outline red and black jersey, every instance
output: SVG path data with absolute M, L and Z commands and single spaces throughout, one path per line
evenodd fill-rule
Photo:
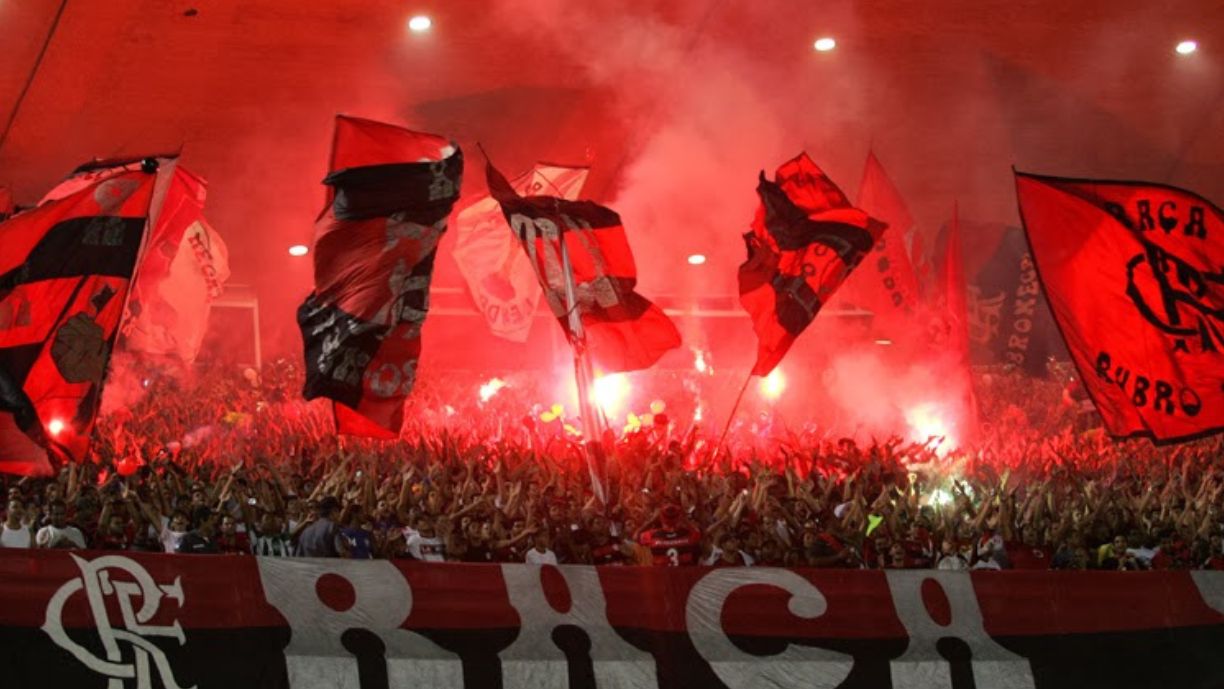
M 673 528 L 661 528 L 644 531 L 639 538 L 639 542 L 650 549 L 654 566 L 686 566 L 698 564 L 700 557 L 700 533 L 696 528 L 685 526 Z

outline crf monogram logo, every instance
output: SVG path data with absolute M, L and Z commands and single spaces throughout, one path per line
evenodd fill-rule
M 976 286 L 970 286 L 968 290 L 968 327 L 970 339 L 974 342 L 981 344 L 987 344 L 999 335 L 1002 311 L 1006 295 L 1002 292 L 990 297 L 983 297 L 980 288 Z
M 64 583 L 48 603 L 43 629 L 57 645 L 66 650 L 92 671 L 108 677 L 108 689 L 124 689 L 128 680 L 134 680 L 134 687 L 141 689 L 152 687 L 151 678 L 155 672 L 166 689 L 185 689 L 178 685 L 165 652 L 150 641 L 148 637 L 168 637 L 176 640 L 180 646 L 185 644 L 185 635 L 178 621 L 162 626 L 148 625 L 166 599 L 173 600 L 180 609 L 185 601 L 179 577 L 171 584 L 158 584 L 140 564 L 126 557 L 107 556 L 88 561 L 73 554 L 82 576 Z M 100 657 L 68 636 L 63 626 L 63 610 L 73 597 L 83 591 L 105 657 Z M 112 624 L 107 608 L 107 597 L 113 597 L 121 614 L 118 626 Z
M 1224 322 L 1224 272 L 1210 272 L 1196 267 L 1152 243 L 1144 242 L 1145 251 L 1133 257 L 1127 264 L 1127 293 L 1144 319 L 1163 332 L 1174 337 L 1174 350 L 1191 353 L 1190 341 L 1197 345 L 1193 352 L 1208 352 L 1219 354 L 1224 338 L 1221 327 Z

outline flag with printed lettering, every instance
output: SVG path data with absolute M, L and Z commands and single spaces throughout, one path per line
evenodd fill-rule
M 865 259 L 886 226 L 851 204 L 842 192 L 804 152 L 779 167 L 772 182 L 761 172 L 757 191 L 761 202 L 752 224 L 752 230 L 744 235 L 748 257 L 738 270 L 740 302 L 751 317 L 758 340 L 758 355 L 751 374 L 767 376 L 855 268 Z
M 158 177 L 173 174 L 174 161 L 158 161 L 149 159 L 131 169 L 79 187 L 76 191 L 22 213 L 0 224 L 0 375 L 0 472 L 40 475 L 51 474 L 53 462 L 84 460 L 102 392 L 103 382 L 146 231 Z
M 476 305 L 494 335 L 515 342 L 526 342 L 541 293 L 540 285 L 530 261 L 510 229 L 497 201 L 486 194 L 457 214 L 455 222 L 457 235 L 454 255 Z M 513 189 L 522 196 L 553 195 L 571 201 L 576 199 L 588 175 L 588 169 L 538 163 L 529 172 L 512 181 Z
M 1036 378 L 1047 374 L 1047 360 L 1061 353 L 1060 338 L 1039 283 L 1029 247 L 1021 228 L 1008 227 L 996 249 L 968 286 L 968 319 L 971 350 L 975 362 L 1010 365 Z
M 203 219 L 203 208 L 207 192 L 206 181 L 181 165 L 175 165 L 160 194 L 161 200 L 156 225 L 151 228 L 146 250 L 142 254 L 120 330 L 119 346 L 125 350 L 162 356 L 173 356 L 184 362 L 193 362 L 199 351 L 208 322 L 212 301 L 220 294 L 229 275 L 228 252 L 222 239 Z M 80 166 L 69 176 L 45 195 L 42 204 L 70 195 L 83 187 L 139 167 L 143 158 L 95 160 Z M 162 156 L 154 159 L 164 162 L 171 158 Z
M 635 263 L 620 217 L 612 210 L 589 201 L 575 201 L 548 194 L 521 196 L 490 163 L 487 168 L 488 186 L 533 266 L 546 300 L 571 342 L 575 339 L 569 321 L 561 248 L 563 240 L 573 275 L 576 304 L 588 350 L 596 368 L 605 373 L 646 369 L 682 342 L 678 330 L 662 309 L 635 291 L 637 279 Z
M 315 287 L 296 314 L 304 341 L 306 380 L 303 394 L 306 399 L 324 397 L 333 400 L 339 433 L 386 438 L 397 436 L 402 423 L 403 401 L 413 388 L 421 349 L 421 328 L 426 317 L 437 244 L 446 229 L 447 218 L 459 194 L 463 157 L 457 146 L 445 138 L 366 119 L 338 116 L 327 178 L 327 204 L 316 223 L 313 255 Z
M 1107 429 L 1116 436 L 1144 436 L 1163 443 L 1184 440 L 1224 430 L 1224 240 L 1224 214 L 1216 205 L 1195 193 L 1167 185 L 1048 177 L 1015 173 L 1020 210 L 1040 280 L 1071 357 Z
M 860 268 L 848 277 L 838 298 L 873 312 L 875 331 L 894 339 L 900 338 L 913 327 L 913 317 L 918 308 L 920 296 L 919 287 L 908 249 L 914 222 L 900 194 L 874 154 L 869 153 L 858 193 L 857 207 L 887 225 Z

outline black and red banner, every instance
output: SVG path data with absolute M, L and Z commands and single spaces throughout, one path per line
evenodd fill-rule
M 761 201 L 750 231 L 744 235 L 748 257 L 739 269 L 740 302 L 749 314 L 759 341 L 758 352 L 752 375 L 768 375 L 849 275 L 868 254 L 886 226 L 850 204 L 843 192 L 803 153 L 779 167 L 772 183 L 761 173 L 757 191 Z
M 927 570 L 864 571 L 757 568 L 667 568 L 454 564 L 89 552 L 0 550 L 0 655 L 5 689 L 33 687 L 252 687 L 385 689 L 404 686 L 633 688 L 746 687 L 941 689 L 947 687 L 1001 687 L 1021 689 L 1213 688 L 1224 684 L 1224 572 L 947 572 Z
M 339 433 L 394 438 L 401 427 L 403 401 L 414 386 L 421 347 L 421 328 L 426 317 L 437 244 L 446 229 L 447 217 L 458 197 L 463 164 L 462 152 L 447 139 L 373 121 L 338 115 L 329 174 L 323 182 L 328 186 L 328 204 L 316 223 L 313 255 L 315 290 L 297 311 L 305 347 L 305 399 L 324 397 L 333 400 Z
M 1016 173 L 1019 204 L 1038 274 L 1067 347 L 1107 429 L 1116 436 L 1142 436 L 1166 443 L 1224 431 L 1224 241 L 1224 213 L 1211 202 L 1191 192 L 1166 185 L 1057 178 Z
M 1031 251 L 1020 227 L 1008 227 L 1002 231 L 1002 237 L 994 252 L 977 273 L 968 288 L 969 329 L 971 349 L 975 362 L 1010 365 L 1035 377 L 1044 377 L 1047 372 L 1047 361 L 1052 357 L 1066 358 L 1057 329 L 1038 279 Z
M 52 472 L 50 458 L 81 461 L 85 456 L 102 389 L 103 381 L 144 237 L 154 194 L 158 163 L 152 162 L 87 185 L 65 197 L 14 216 L 0 227 L 0 473 L 45 474 Z
M 585 333 L 587 347 L 597 369 L 605 373 L 647 369 L 669 350 L 679 346 L 682 340 L 676 327 L 660 308 L 635 291 L 637 279 L 635 263 L 620 217 L 612 210 L 589 201 L 575 201 L 548 195 L 521 196 L 490 163 L 487 170 L 489 192 L 500 205 L 512 232 L 518 237 L 534 268 L 549 306 L 570 339 L 574 337 L 569 324 L 561 247 L 564 240 L 573 277 L 577 309 Z

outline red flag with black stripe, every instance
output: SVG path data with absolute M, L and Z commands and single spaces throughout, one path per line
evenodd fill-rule
M 489 163 L 487 173 L 489 193 L 498 201 L 511 229 L 521 242 L 539 279 L 549 306 L 571 341 L 574 337 L 568 321 L 565 280 L 561 257 L 561 242 L 563 236 L 572 271 L 578 310 L 588 349 L 597 368 L 604 372 L 622 372 L 648 368 L 669 350 L 679 346 L 682 340 L 676 327 L 660 308 L 635 291 L 637 270 L 620 217 L 613 210 L 590 201 L 574 201 L 552 196 L 520 196 L 503 176 Z
M 849 275 L 873 247 L 886 226 L 851 204 L 843 193 L 815 164 L 805 152 L 780 166 L 772 183 L 761 172 L 757 191 L 761 201 L 750 231 L 744 235 L 749 258 L 739 268 L 740 301 L 751 317 L 760 344 L 752 375 L 768 375 Z
M 150 160 L 144 166 L 93 183 L 63 198 L 19 214 L 0 225 L 0 375 L 0 472 L 44 474 L 52 472 L 51 460 L 82 460 L 86 454 L 106 371 L 153 203 L 157 163 Z
M 1078 372 L 1108 430 L 1116 436 L 1144 436 L 1164 443 L 1224 431 L 1224 241 L 1224 211 L 1194 192 L 1159 184 L 1059 178 L 1016 173 L 1018 202 L 1040 281 Z
M 413 388 L 421 349 L 421 329 L 428 310 L 428 296 L 438 241 L 446 229 L 447 218 L 459 194 L 463 162 L 461 150 L 446 138 L 369 120 L 338 115 L 329 173 L 324 182 L 328 187 L 328 203 L 315 225 L 314 263 L 315 289 L 299 309 L 297 317 L 305 345 L 305 399 L 324 397 L 333 400 L 340 433 L 379 437 L 396 437 L 401 426 L 403 401 Z

